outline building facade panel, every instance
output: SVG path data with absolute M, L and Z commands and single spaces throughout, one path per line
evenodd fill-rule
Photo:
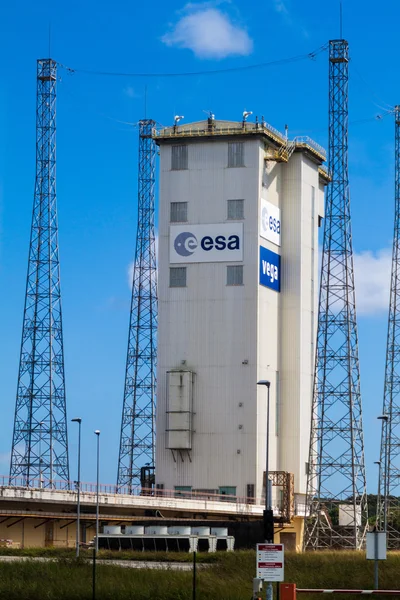
M 178 486 L 215 490 L 234 487 L 238 495 L 245 495 L 247 483 L 255 483 L 255 445 L 256 423 L 255 412 L 246 410 L 249 386 L 254 385 L 256 373 L 256 277 L 251 278 L 257 267 L 257 243 L 252 239 L 256 230 L 259 164 L 258 160 L 259 142 L 253 142 L 245 154 L 247 168 L 227 168 L 228 142 L 204 144 L 189 144 L 188 161 L 189 175 L 162 168 L 160 186 L 159 250 L 159 331 L 157 441 L 157 479 L 167 488 Z M 227 263 L 193 263 L 187 265 L 187 288 L 169 289 L 168 268 L 169 227 L 167 202 L 187 200 L 188 204 L 188 232 L 191 224 L 220 224 L 228 222 L 228 200 L 239 197 L 244 200 L 244 225 L 243 286 L 227 286 Z M 166 435 L 166 370 L 187 369 L 194 371 L 193 424 L 193 444 L 191 453 L 174 453 L 165 449 Z M 161 146 L 161 164 L 169 164 L 169 146 Z M 233 456 L 233 461 L 223 462 L 222 456 Z M 185 183 L 177 183 L 177 176 L 181 174 Z M 238 474 L 242 481 L 238 486 Z

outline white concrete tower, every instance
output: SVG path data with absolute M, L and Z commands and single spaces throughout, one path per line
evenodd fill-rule
M 323 190 L 327 175 L 321 168 L 326 152 L 307 137 L 290 141 L 265 123 L 215 121 L 210 120 L 168 128 L 157 132 L 156 139 L 160 147 L 159 234 L 159 301 L 156 481 L 158 486 L 181 493 L 191 491 L 252 498 L 261 503 L 265 467 L 266 435 L 266 389 L 256 384 L 259 379 L 270 380 L 270 470 L 294 474 L 294 491 L 301 497 L 306 491 L 306 483 L 317 316 L 318 274 L 318 227 L 323 216 Z M 280 505 L 280 493 L 273 493 L 273 504 Z

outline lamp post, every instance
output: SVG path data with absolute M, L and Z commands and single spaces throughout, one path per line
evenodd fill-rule
M 98 547 L 99 525 L 99 448 L 100 434 L 100 430 L 95 430 L 95 434 L 97 438 L 97 466 L 96 489 L 96 541 L 95 546 L 96 554 L 98 551 Z
M 264 532 L 265 543 L 273 543 L 274 539 L 274 530 L 273 513 L 271 505 L 271 500 L 269 490 L 269 424 L 270 402 L 270 381 L 266 380 L 259 380 L 256 385 L 265 386 L 267 389 L 267 403 L 266 426 L 266 469 L 265 502 L 265 507 L 263 515 Z M 272 582 L 267 582 L 266 600 L 272 600 Z
M 41 443 L 42 441 L 42 427 L 44 423 L 42 420 L 39 424 L 39 484 L 40 488 L 43 488 L 42 465 Z
M 384 421 L 385 425 L 384 437 L 385 441 L 384 456 L 384 481 L 383 498 L 383 502 L 384 532 L 388 531 L 387 530 L 387 511 L 388 489 L 388 480 L 389 476 L 388 469 L 388 440 L 387 436 L 388 422 L 389 418 L 388 415 L 382 415 L 378 417 L 378 419 Z
M 377 530 L 381 530 L 381 511 L 380 513 L 381 507 L 380 508 L 381 500 L 381 461 L 379 460 L 380 461 L 375 461 L 374 464 L 378 465 L 378 481 L 377 500 L 376 515 L 376 519 L 375 526 Z
M 378 550 L 378 533 L 381 529 L 381 513 L 380 506 L 381 474 L 381 461 L 375 461 L 374 464 L 378 465 L 378 491 L 377 500 L 376 517 L 374 537 L 374 548 L 375 552 L 374 569 L 374 588 L 375 590 L 379 589 L 379 571 Z
M 80 497 L 81 475 L 81 428 L 82 418 L 75 418 L 70 421 L 78 423 L 78 461 L 77 484 L 77 513 L 76 536 L 76 557 L 79 558 L 80 550 Z
M 92 590 L 92 599 L 95 600 L 96 596 L 96 557 L 98 550 L 99 523 L 99 448 L 100 434 L 100 430 L 95 430 L 94 432 L 97 438 L 97 466 L 96 489 L 96 533 L 95 544 L 93 550 L 93 567 Z
M 267 389 L 267 404 L 266 427 L 266 486 L 265 499 L 264 522 L 264 536 L 266 542 L 273 542 L 273 530 L 271 535 L 271 530 L 267 526 L 267 512 L 271 510 L 271 501 L 269 491 L 269 423 L 270 401 L 270 381 L 264 380 L 260 380 L 256 385 L 264 385 Z

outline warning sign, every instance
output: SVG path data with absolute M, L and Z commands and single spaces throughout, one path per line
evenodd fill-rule
M 257 565 L 257 573 L 256 577 L 265 581 L 271 582 L 284 580 L 284 544 L 263 544 L 257 544 L 257 551 L 256 555 Z

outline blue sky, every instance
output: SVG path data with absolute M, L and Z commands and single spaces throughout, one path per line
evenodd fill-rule
M 82 480 L 91 481 L 95 476 L 95 428 L 102 430 L 101 481 L 115 483 L 116 474 L 130 301 L 129 267 L 134 256 L 137 194 L 137 130 L 131 125 L 144 116 L 146 91 L 147 116 L 169 126 L 175 114 L 185 115 L 186 121 L 203 119 L 205 110 L 212 110 L 217 118 L 239 120 L 244 109 L 251 110 L 282 131 L 287 122 L 290 135 L 308 135 L 327 146 L 327 109 L 328 65 L 326 52 L 313 59 L 274 67 L 231 73 L 174 78 L 156 77 L 111 77 L 88 74 L 81 70 L 156 73 L 206 71 L 254 64 L 309 53 L 339 35 L 339 2 L 331 1 L 266 0 L 249 4 L 243 0 L 221 1 L 185 4 L 184 0 L 137 2 L 93 0 L 64 2 L 24 1 L 3 5 L 0 23 L 0 49 L 3 60 L 0 93 L 0 381 L 2 416 L 0 423 L 0 473 L 8 473 L 15 398 L 35 168 L 35 123 L 36 59 L 49 56 L 49 25 L 51 21 L 51 58 L 77 70 L 73 75 L 61 68 L 58 89 L 57 179 L 68 415 L 83 417 L 83 449 Z M 375 461 L 378 457 L 380 432 L 376 416 L 381 413 L 393 214 L 393 117 L 375 118 L 400 101 L 396 54 L 400 8 L 396 0 L 390 0 L 378 7 L 370 0 L 343 0 L 343 32 L 350 45 L 350 167 L 362 385 L 369 491 L 376 490 Z M 71 471 L 75 477 L 76 430 L 69 428 Z

